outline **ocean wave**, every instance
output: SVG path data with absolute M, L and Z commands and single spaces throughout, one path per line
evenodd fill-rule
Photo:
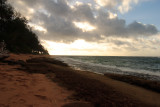
M 59 60 L 63 61 L 68 64 L 75 69 L 88 71 L 93 72 L 100 74 L 111 73 L 122 74 L 127 75 L 131 75 L 140 77 L 152 80 L 156 80 L 160 81 L 160 72 L 155 72 L 146 70 L 138 69 L 133 69 L 126 67 L 119 67 L 112 65 L 114 66 L 108 65 L 104 65 L 100 63 L 93 63 L 93 60 L 92 62 L 84 60 L 68 57 L 55 57 Z

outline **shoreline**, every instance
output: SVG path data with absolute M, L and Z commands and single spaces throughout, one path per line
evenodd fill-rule
M 73 103 L 69 103 L 69 106 L 65 103 L 64 107 L 74 107 L 77 103 L 78 101 L 78 105 L 82 104 L 82 107 L 86 105 L 88 105 L 88 107 L 92 107 L 94 106 L 98 107 L 113 106 L 154 106 L 160 106 L 160 103 L 158 99 L 160 99 L 160 93 L 154 92 L 140 87 L 132 84 L 132 85 L 127 83 L 120 80 L 111 79 L 111 77 L 107 76 L 99 75 L 91 72 L 75 70 L 70 67 L 66 64 L 61 61 L 55 60 L 56 59 L 49 57 L 51 56 L 41 56 L 33 57 L 33 56 L 22 60 L 25 62 L 19 61 L 18 60 L 13 63 L 17 62 L 17 65 L 21 65 L 18 69 L 27 73 L 32 74 L 39 74 L 44 75 L 48 78 L 54 83 L 59 84 L 59 86 L 66 90 L 74 92 L 73 93 L 68 99 Z M 9 61 L 14 60 L 8 58 L 7 60 Z M 121 76 L 120 74 L 119 78 L 123 78 L 122 74 Z M 18 57 L 13 58 L 18 59 Z M 22 59 L 20 58 L 19 58 L 20 61 Z
M 160 81 L 158 80 L 154 80 L 142 77 L 132 75 L 126 74 L 110 73 L 101 73 L 90 71 L 80 70 L 82 69 L 77 69 L 72 66 L 71 66 L 64 61 L 62 60 L 60 60 L 56 58 L 56 60 L 58 60 L 64 63 L 65 63 L 70 67 L 75 70 L 80 71 L 90 72 L 98 75 L 107 76 L 105 77 L 113 79 L 119 81 L 120 81 L 133 85 L 141 87 L 145 89 L 146 89 L 160 93 Z M 142 73 L 141 75 L 143 75 Z
M 92 57 L 91 59 L 91 63 L 90 60 L 85 60 L 84 61 L 82 56 L 82 60 L 79 60 L 79 58 L 72 58 L 72 55 L 70 59 L 70 57 L 62 56 L 62 58 L 59 56 L 55 56 L 56 59 L 68 64 L 68 65 L 72 67 L 73 69 L 86 71 L 93 72 L 95 73 L 104 75 L 105 74 L 111 74 L 124 75 L 128 76 L 129 75 L 135 77 L 141 78 L 146 80 L 147 78 L 147 80 L 160 82 L 160 75 L 159 73 L 155 71 L 155 72 L 148 70 L 144 69 L 140 69 L 125 67 L 119 67 L 121 66 L 116 67 L 113 65 L 107 65 L 106 63 L 106 65 L 102 63 L 92 63 Z M 109 56 L 104 56 L 107 57 Z M 84 58 L 85 59 L 85 55 Z

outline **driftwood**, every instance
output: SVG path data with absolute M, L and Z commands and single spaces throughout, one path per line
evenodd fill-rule
M 4 59 L 8 57 L 9 57 L 9 52 L 6 48 L 6 45 L 4 41 L 0 42 L 0 60 Z

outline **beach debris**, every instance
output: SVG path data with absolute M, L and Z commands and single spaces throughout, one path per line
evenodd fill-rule
M 6 44 L 4 40 L 1 42 L 0 43 L 0 59 L 3 59 L 9 57 L 9 52 L 6 48 Z

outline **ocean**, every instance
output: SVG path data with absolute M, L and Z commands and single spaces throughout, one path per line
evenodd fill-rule
M 56 59 L 60 60 L 66 63 L 75 69 L 88 71 L 93 72 L 98 74 L 113 73 L 117 74 L 130 75 L 139 77 L 144 78 L 149 80 L 153 80 L 160 81 L 160 57 L 137 57 L 119 56 L 56 56 Z

